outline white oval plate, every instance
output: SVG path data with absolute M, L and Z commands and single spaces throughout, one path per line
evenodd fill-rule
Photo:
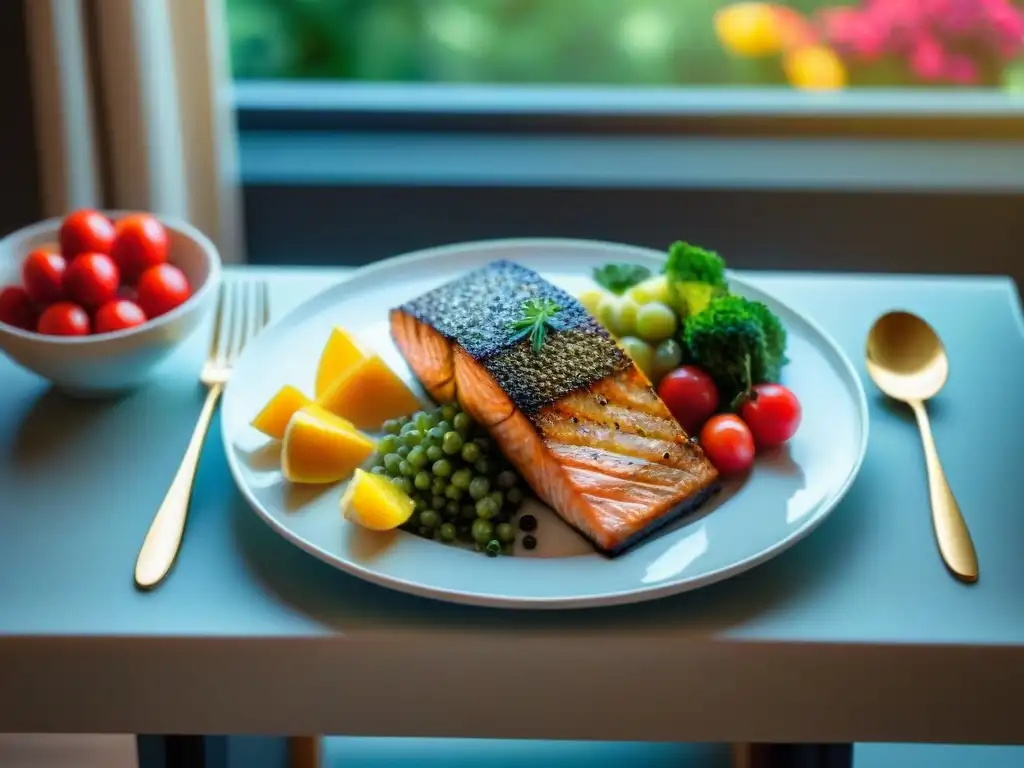
M 384 535 L 368 532 L 344 521 L 339 510 L 340 485 L 323 488 L 290 485 L 281 477 L 276 449 L 248 423 L 283 383 L 293 384 L 310 393 L 319 355 L 333 325 L 343 326 L 376 351 L 420 393 L 418 384 L 390 339 L 387 310 L 464 272 L 500 258 L 519 262 L 573 293 L 591 285 L 592 268 L 609 261 L 632 261 L 660 269 L 665 254 L 647 249 L 599 242 L 547 239 L 490 241 L 439 248 L 390 259 L 356 271 L 347 281 L 329 288 L 281 318 L 249 344 L 236 368 L 222 403 L 222 432 L 229 465 L 241 492 L 255 510 L 279 535 L 331 565 L 368 581 L 413 594 L 454 602 L 505 608 L 575 608 L 637 602 L 694 589 L 745 571 L 775 556 L 811 532 L 839 502 L 857 474 L 865 454 L 868 432 L 867 404 L 862 384 L 844 353 L 810 320 L 734 275 L 729 275 L 733 291 L 764 302 L 781 318 L 789 334 L 788 364 L 783 381 L 802 399 L 803 421 L 797 434 L 782 453 L 760 458 L 743 483 L 730 485 L 694 515 L 613 560 L 598 554 L 538 501 L 528 502 L 539 521 L 537 550 L 494 558 L 399 532 Z

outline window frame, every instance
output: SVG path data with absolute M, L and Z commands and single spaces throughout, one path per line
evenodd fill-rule
M 234 89 L 240 136 L 242 176 L 246 183 L 498 185 L 779 189 L 948 191 L 1024 193 L 1024 147 L 1024 102 L 993 90 L 955 92 L 877 90 L 814 94 L 780 88 L 738 89 L 558 87 L 285 81 L 239 81 Z

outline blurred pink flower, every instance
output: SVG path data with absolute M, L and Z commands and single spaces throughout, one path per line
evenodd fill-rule
M 854 61 L 871 62 L 884 55 L 903 59 L 918 78 L 930 82 L 977 83 L 981 76 L 978 60 L 962 52 L 968 50 L 986 53 L 1005 62 L 1019 56 L 1024 50 L 1024 11 L 1008 0 L 863 0 L 860 5 L 824 9 L 817 18 L 824 37 L 845 57 Z
M 933 38 L 926 36 L 920 36 L 916 41 L 910 57 L 910 66 L 915 75 L 923 80 L 930 81 L 939 79 L 944 73 L 946 66 L 945 55 L 941 45 Z
M 945 75 L 951 82 L 962 85 L 973 85 L 977 83 L 979 78 L 979 73 L 978 68 L 974 61 L 968 56 L 961 54 L 951 54 L 947 59 L 945 65 Z

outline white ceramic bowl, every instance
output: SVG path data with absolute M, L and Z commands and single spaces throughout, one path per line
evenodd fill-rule
M 118 332 L 80 337 L 49 336 L 23 331 L 0 322 L 0 348 L 16 363 L 46 379 L 68 394 L 91 396 L 124 392 L 146 382 L 157 365 L 193 332 L 212 308 L 221 278 L 221 264 L 218 251 L 211 241 L 195 228 L 185 223 L 159 216 L 170 237 L 168 261 L 181 269 L 189 280 L 193 293 L 187 301 L 175 309 L 140 326 Z M 0 285 L 21 284 L 21 263 L 30 252 L 44 245 L 56 249 L 62 216 L 25 227 L 0 240 Z M 104 211 L 115 222 L 130 211 Z

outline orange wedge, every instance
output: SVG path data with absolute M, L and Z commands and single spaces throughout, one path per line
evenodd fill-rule
M 317 404 L 337 415 L 352 422 L 358 429 L 379 430 L 386 420 L 411 414 L 421 409 L 422 405 L 415 395 L 378 355 L 373 355 L 358 362 L 331 385 L 323 395 L 317 398 Z
M 358 431 L 347 421 L 315 405 L 300 408 L 289 421 L 284 434 L 282 449 L 282 471 L 285 478 L 292 483 L 325 484 L 337 482 L 347 477 L 372 454 L 375 448 L 375 442 Z
M 340 327 L 335 327 L 332 332 L 322 352 L 317 369 L 314 393 L 315 397 L 319 397 L 325 393 L 332 383 L 367 356 L 356 343 L 348 332 Z
M 296 388 L 290 385 L 285 385 L 278 391 L 252 421 L 251 426 L 270 437 L 279 440 L 283 438 L 288 422 L 297 411 L 313 402 Z
M 383 475 L 376 475 L 357 469 L 353 478 L 342 497 L 340 505 L 344 519 L 373 531 L 385 531 L 394 529 L 408 521 L 414 510 L 414 503 L 412 499 Z

